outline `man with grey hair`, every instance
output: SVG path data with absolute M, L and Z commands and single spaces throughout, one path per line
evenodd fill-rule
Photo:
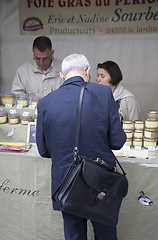
M 61 65 L 61 61 L 57 59 L 54 58 L 54 51 L 52 48 L 52 43 L 50 39 L 48 37 L 44 36 L 39 36 L 34 40 L 32 48 L 33 54 L 33 59 L 25 63 L 17 69 L 12 85 L 12 92 L 17 95 L 25 95 L 25 94 L 31 97 L 39 97 L 41 98 L 45 96 L 49 93 L 57 89 L 62 83 L 60 76 Z
M 59 88 L 42 99 L 38 102 L 37 107 L 38 114 L 36 132 L 36 141 L 39 153 L 43 157 L 47 157 L 52 159 L 51 181 L 52 193 L 58 188 L 68 171 L 73 161 L 73 151 L 75 143 L 75 134 L 77 118 L 77 109 L 81 86 L 82 86 L 84 82 L 89 82 L 89 74 L 90 68 L 89 63 L 85 56 L 78 54 L 72 54 L 64 59 L 62 63 L 62 72 L 60 73 L 63 83 Z M 101 85 L 94 83 L 88 83 L 86 86 L 83 99 L 82 113 L 79 144 L 79 154 L 93 159 L 100 158 L 109 163 L 115 166 L 115 159 L 110 149 L 120 149 L 126 141 L 126 136 L 121 125 L 117 109 L 110 87 Z M 64 212 L 57 202 L 53 202 L 53 207 L 54 209 L 62 212 L 64 223 L 64 232 L 66 240 L 87 240 L 87 219 Z M 109 240 L 117 240 L 116 227 L 108 226 L 91 220 L 94 230 L 95 239 L 100 240 L 108 239 Z

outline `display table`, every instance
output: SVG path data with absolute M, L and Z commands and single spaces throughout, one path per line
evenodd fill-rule
M 0 178 L 0 239 L 5 240 L 46 240 L 50 239 L 57 240 L 64 240 L 62 219 L 60 213 L 52 210 L 52 206 L 50 190 L 51 176 L 50 178 L 51 164 L 51 160 L 39 156 L 36 146 L 32 146 L 29 152 L 21 153 L 0 153 L 0 167 L 1 171 Z M 158 195 L 157 191 L 158 167 L 158 158 L 144 159 L 118 157 L 127 173 L 128 181 L 129 179 L 129 192 L 127 196 L 123 201 L 120 213 L 118 228 L 118 239 L 121 240 L 150 240 L 157 240 L 158 232 L 157 224 L 158 222 Z M 155 205 L 145 208 L 138 202 L 139 191 L 143 190 L 153 201 Z M 90 222 L 88 222 L 88 239 L 93 240 L 93 232 Z

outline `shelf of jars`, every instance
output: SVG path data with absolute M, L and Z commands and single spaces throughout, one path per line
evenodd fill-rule
M 37 103 L 40 99 L 41 98 L 33 97 L 31 98 L 26 95 L 22 95 L 16 96 L 14 94 L 8 93 L 10 94 L 1 94 L 1 100 L 2 106 L 0 106 L 0 124 L 3 124 L 8 123 L 12 125 L 18 124 L 21 123 L 22 125 L 26 125 L 30 122 L 32 121 L 36 121 L 37 117 L 37 111 L 36 109 Z
M 8 94 L 1 94 L 0 116 L 0 140 L 2 144 L 2 142 L 17 143 L 26 143 L 27 139 L 28 127 L 29 123 L 33 122 L 36 123 L 37 117 L 37 103 L 40 99 L 36 97 L 31 98 L 25 95 L 23 97 L 22 95 L 16 96 L 15 95 L 11 93 L 6 93 Z

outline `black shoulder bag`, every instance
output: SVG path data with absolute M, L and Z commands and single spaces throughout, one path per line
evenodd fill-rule
M 79 101 L 77 121 L 76 134 L 75 146 L 74 151 L 74 160 L 65 178 L 62 183 L 53 194 L 53 200 L 59 203 L 63 210 L 65 212 L 82 217 L 88 219 L 93 220 L 106 225 L 112 226 L 116 226 L 118 222 L 119 211 L 121 206 L 122 200 L 127 194 L 128 190 L 128 181 L 126 177 L 126 174 L 122 167 L 115 156 L 115 159 L 122 171 L 122 173 L 118 172 L 115 167 L 98 158 L 94 160 L 86 157 L 80 156 L 78 153 L 78 146 L 80 126 L 81 116 L 81 110 L 83 95 L 86 83 L 84 83 L 81 90 Z

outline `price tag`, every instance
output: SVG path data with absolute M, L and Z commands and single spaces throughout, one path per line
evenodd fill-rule
M 135 146 L 135 150 L 141 150 L 143 148 L 140 146 Z
M 12 108 L 12 104 L 5 104 L 5 108 Z
M 35 115 L 37 115 L 37 108 L 35 111 Z
M 148 151 L 155 151 L 156 150 L 155 147 L 148 147 Z
M 8 113 L 13 114 L 17 114 L 17 110 L 16 109 L 12 109 L 8 111 L 10 112 Z
M 18 108 L 23 108 L 23 105 L 18 104 L 17 107 Z
M 36 106 L 34 105 L 29 105 L 29 107 L 27 108 L 31 109 L 35 109 Z
M 125 146 L 123 147 L 127 150 L 130 150 L 130 146 L 123 145 Z
M 23 111 L 22 116 L 26 116 L 26 117 L 30 115 L 30 113 L 28 112 L 24 112 Z

